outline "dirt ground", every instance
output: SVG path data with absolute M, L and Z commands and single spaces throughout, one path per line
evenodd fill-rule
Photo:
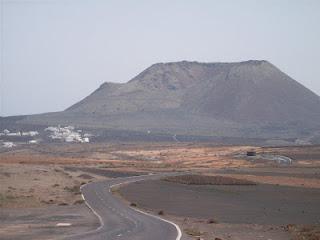
M 41 207 L 51 205 L 67 205 L 82 204 L 82 199 L 80 193 L 80 186 L 90 181 L 101 179 L 101 177 L 93 174 L 89 175 L 90 174 L 81 171 L 77 172 L 65 171 L 63 167 L 52 165 L 7 164 L 5 165 L 0 165 L 0 179 L 1 183 L 0 190 L 0 208 L 22 208 Z
M 99 226 L 99 221 L 84 204 L 79 205 L 67 206 L 53 206 L 37 208 L 22 208 L 16 209 L 4 208 L 0 208 L 0 235 L 2 240 L 16 240 L 31 239 L 36 240 L 55 239 L 59 239 L 65 236 L 77 234 L 77 233 L 89 231 L 95 229 Z M 72 226 L 66 227 L 58 227 L 59 223 L 69 224 Z
M 0 153 L 0 163 L 7 164 L 17 163 L 22 164 L 52 164 L 59 165 L 82 164 L 95 166 L 98 165 L 108 168 L 131 168 L 135 170 L 140 169 L 167 170 L 165 171 L 178 169 L 183 170 L 193 168 L 205 168 L 209 167 L 216 168 L 226 167 L 249 166 L 254 165 L 250 162 L 232 157 L 235 153 L 244 152 L 252 147 L 245 146 L 225 147 L 213 147 L 209 145 L 194 145 L 185 143 L 167 144 L 151 143 L 147 144 L 131 143 L 126 144 L 55 144 L 46 144 L 35 146 L 31 146 L 19 147 L 10 151 Z
M 94 227 L 97 223 L 95 217 L 83 204 L 79 190 L 81 184 L 108 178 L 130 176 L 147 172 L 182 171 L 211 175 L 221 175 L 256 182 L 257 186 L 227 186 L 234 189 L 229 189 L 225 186 L 213 186 L 209 192 L 207 187 L 199 186 L 186 189 L 180 187 L 166 186 L 159 180 L 157 188 L 152 185 L 145 188 L 137 201 L 139 206 L 149 195 L 159 199 L 154 191 L 166 194 L 163 203 L 171 201 L 168 206 L 154 200 L 157 206 L 149 206 L 151 210 L 156 211 L 163 208 L 167 217 L 171 208 L 166 208 L 177 201 L 186 207 L 183 214 L 174 211 L 169 217 L 180 224 L 185 231 L 186 239 L 197 239 L 198 237 L 186 233 L 195 234 L 200 233 L 202 239 L 213 239 L 217 237 L 224 239 L 289 239 L 302 233 L 310 234 L 302 227 L 302 223 L 315 225 L 315 221 L 320 214 L 318 208 L 320 185 L 320 146 L 268 148 L 245 146 L 214 146 L 209 144 L 173 143 L 126 143 L 116 144 L 101 143 L 97 144 L 51 144 L 31 145 L 0 151 L 0 239 L 56 239 L 59 229 L 56 225 L 58 221 L 73 223 L 70 227 L 64 227 L 61 236 L 75 231 L 80 232 Z M 283 165 L 266 161 L 251 161 L 237 156 L 250 150 L 259 153 L 268 153 L 289 156 L 294 160 L 292 165 Z M 286 223 L 294 223 L 289 219 L 294 219 L 299 224 L 293 231 L 293 227 L 288 228 Z M 181 197 L 177 199 L 172 197 L 172 191 L 177 191 Z M 219 222 L 208 225 L 207 220 L 211 217 Z M 224 208 L 215 210 L 214 204 L 225 204 Z M 137 192 L 140 185 L 130 185 Z M 233 202 L 224 201 L 230 194 Z M 315 238 L 300 238 L 295 239 L 317 239 Z M 209 203 L 205 198 L 212 199 Z M 263 204 L 267 199 L 269 204 Z M 194 215 L 195 210 L 199 215 Z M 86 222 L 91 222 L 87 227 Z M 292 231 L 297 234 L 292 236 Z M 151 184 L 147 182 L 140 184 Z
M 198 232 L 192 239 L 197 239 L 197 235 L 203 239 L 214 239 L 213 237 L 236 240 L 241 239 L 246 239 L 250 240 L 259 239 L 291 239 L 300 232 L 298 231 L 290 232 L 287 226 L 293 225 L 296 226 L 308 226 L 317 227 L 320 223 L 320 189 L 259 184 L 248 186 L 200 186 L 179 184 L 165 181 L 146 181 L 128 185 L 119 189 L 120 194 L 130 203 L 135 203 L 138 207 L 157 214 L 160 210 L 164 212 L 166 217 L 178 223 L 187 233 L 190 229 L 194 232 Z M 317 238 L 295 238 L 298 239 L 319 239 Z M 214 223 L 209 224 L 210 220 Z
M 320 223 L 320 189 L 304 188 L 260 184 L 256 185 L 190 185 L 180 184 L 164 181 L 157 180 L 153 181 L 146 181 L 134 183 L 120 189 L 120 193 L 127 199 L 132 202 L 145 209 L 165 210 L 168 214 L 185 217 L 198 218 L 207 220 L 212 218 L 219 222 L 241 224 L 279 225 L 296 224 L 313 224 Z
M 278 167 L 277 163 L 267 162 L 254 162 L 237 157 L 238 154 L 251 150 L 261 153 L 271 153 L 289 156 L 293 159 L 293 163 L 291 167 L 320 167 L 320 146 L 268 148 L 245 146 L 212 146 L 208 144 L 176 143 L 137 143 L 105 144 L 101 143 L 93 144 L 55 144 L 40 144 L 35 146 L 29 145 L 18 147 L 8 151 L 0 150 L 0 164 L 37 164 L 42 165 L 46 164 L 63 165 L 79 165 L 103 166 L 107 168 L 123 168 L 137 170 L 151 169 L 155 170 L 183 170 L 198 169 L 249 168 L 254 167 L 254 168 L 267 166 Z

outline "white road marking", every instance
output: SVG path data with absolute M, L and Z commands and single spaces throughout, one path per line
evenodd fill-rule
M 83 194 L 81 192 L 81 195 L 87 206 L 98 218 L 100 222 L 100 226 L 96 229 L 85 233 L 89 233 L 98 231 L 102 228 L 104 227 L 104 222 L 102 218 L 90 205 L 86 200 Z M 88 184 L 86 184 L 84 185 L 83 184 L 80 188 L 80 191 L 82 191 L 82 187 L 84 186 Z
M 82 198 L 84 201 L 86 205 L 98 218 L 100 222 L 100 226 L 97 229 L 93 230 L 83 233 L 72 235 L 68 237 L 74 237 L 92 233 L 99 231 L 99 230 L 105 226 L 104 222 L 102 218 L 90 205 L 86 200 L 83 194 L 81 193 Z M 163 221 L 172 225 L 176 228 L 178 234 L 175 240 L 181 240 L 182 235 L 180 227 L 176 224 L 170 221 L 159 217 L 142 211 L 138 209 L 132 208 L 130 207 L 131 209 L 135 211 L 157 219 Z M 132 183 L 145 180 L 146 179 L 137 179 L 139 180 L 128 181 L 112 185 L 109 187 L 109 191 L 111 194 L 111 189 L 116 186 L 118 186 L 129 183 Z M 126 179 L 135 178 L 144 176 L 153 175 L 154 174 L 147 174 L 149 175 L 144 175 L 127 177 Z M 80 190 L 82 193 L 82 187 L 91 183 L 88 183 L 81 186 L 80 185 Z M 138 225 L 136 221 L 134 221 L 134 222 L 136 226 Z M 130 233 L 130 229 L 126 232 Z M 99 199 L 99 196 L 96 192 L 96 194 L 98 197 Z M 129 217 L 125 217 L 128 218 L 129 220 Z M 108 208 L 110 208 L 109 205 Z
M 161 218 L 161 217 L 150 214 L 138 209 L 130 207 L 133 210 L 143 214 L 157 219 L 163 221 L 172 225 L 176 228 L 177 232 L 177 235 L 176 240 L 181 240 L 182 234 L 180 227 L 176 224 L 175 223 L 165 219 Z M 109 190 L 113 188 L 114 187 L 119 186 L 125 184 L 132 183 L 140 181 L 142 181 L 145 179 L 140 179 L 142 180 L 138 180 L 128 181 L 116 184 L 110 186 Z
M 176 240 L 180 240 L 182 236 L 182 233 L 180 227 L 176 224 L 175 223 L 165 219 L 159 217 L 137 209 L 131 208 L 134 210 L 141 213 L 154 218 L 161 220 L 170 224 L 174 226 L 176 229 L 178 233 L 177 238 L 176 236 Z
M 68 227 L 72 225 L 71 223 L 57 223 L 56 226 L 59 227 Z

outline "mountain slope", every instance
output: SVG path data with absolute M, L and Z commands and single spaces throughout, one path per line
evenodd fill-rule
M 319 129 L 320 115 L 320 98 L 315 94 L 266 61 L 251 61 L 235 63 L 214 63 L 182 62 L 154 64 L 125 84 L 113 83 L 105 83 L 89 96 L 62 112 L 27 117 L 23 121 L 24 123 L 63 124 L 72 124 L 91 127 L 143 131 L 169 132 L 173 134 L 180 134 L 208 136 L 275 137 L 291 137 Z

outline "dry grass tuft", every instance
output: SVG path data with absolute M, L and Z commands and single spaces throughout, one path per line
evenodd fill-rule
M 197 229 L 191 228 L 187 228 L 185 229 L 184 230 L 184 231 L 187 235 L 195 237 L 201 236 L 203 234 Z

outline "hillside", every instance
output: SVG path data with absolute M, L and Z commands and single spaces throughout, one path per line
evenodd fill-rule
M 183 61 L 179 62 L 154 64 L 126 83 L 105 83 L 89 96 L 62 112 L 29 116 L 25 117 L 20 123 L 37 124 L 71 124 L 85 127 L 162 133 L 201 136 L 218 136 L 276 138 L 287 138 L 305 136 L 320 128 L 320 97 L 294 80 L 267 61 L 251 60 L 237 63 L 203 63 Z

